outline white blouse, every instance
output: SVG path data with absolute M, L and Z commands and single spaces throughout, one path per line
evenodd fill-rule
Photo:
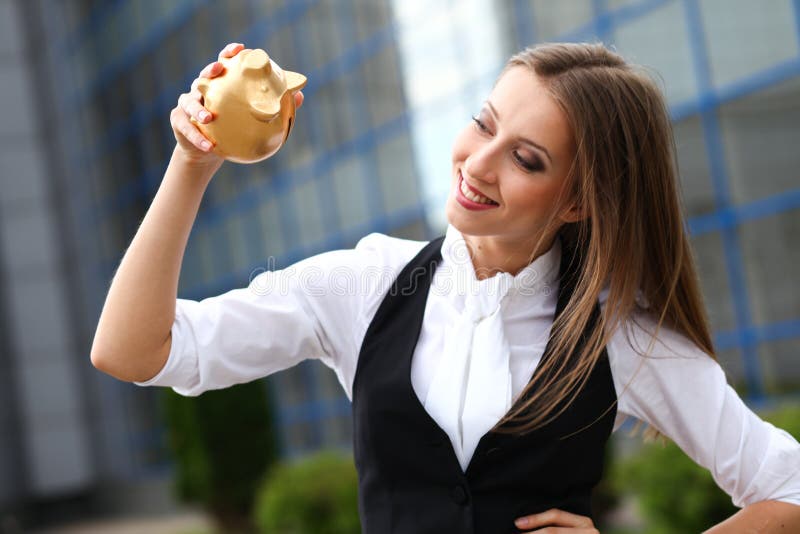
M 178 393 L 191 396 L 266 376 L 308 359 L 318 359 L 333 369 L 350 399 L 360 346 L 373 316 L 396 276 L 426 243 L 370 233 L 352 250 L 339 250 L 316 255 L 279 271 L 266 271 L 253 278 L 249 286 L 198 302 L 178 298 L 170 353 L 164 368 L 153 378 L 138 385 L 170 386 Z M 618 403 L 615 431 L 628 416 L 650 424 L 675 442 L 692 460 L 709 469 L 718 485 L 741 507 L 763 500 L 779 500 L 800 505 L 800 445 L 792 436 L 755 416 L 729 385 L 720 366 L 681 334 L 662 327 L 654 340 L 655 323 L 641 310 L 613 334 L 607 347 Z M 460 447 L 471 423 L 465 419 L 452 426 L 443 414 L 454 413 L 451 404 L 480 403 L 479 390 L 464 387 L 461 400 L 437 393 L 432 384 L 444 384 L 442 373 L 453 374 L 449 367 L 438 365 L 448 350 L 447 340 L 474 300 L 494 300 L 508 346 L 507 365 L 512 399 L 519 395 L 531 377 L 546 347 L 556 307 L 560 250 L 559 242 L 515 276 L 505 273 L 478 281 L 460 232 L 450 226 L 442 247 L 442 260 L 434 274 L 425 309 L 422 329 L 412 360 L 411 383 L 422 404 L 447 433 L 464 468 L 475 448 Z M 606 294 L 599 298 L 602 309 Z

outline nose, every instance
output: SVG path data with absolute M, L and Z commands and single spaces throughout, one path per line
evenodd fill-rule
M 475 179 L 490 183 L 494 183 L 497 179 L 497 172 L 498 158 L 491 144 L 492 143 L 488 143 L 481 146 L 471 153 L 467 158 L 464 165 L 464 169 L 468 175 Z

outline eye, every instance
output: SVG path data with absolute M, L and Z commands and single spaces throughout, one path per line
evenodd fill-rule
M 531 161 L 521 156 L 518 151 L 514 151 L 513 156 L 514 160 L 525 170 L 529 172 L 537 172 L 545 170 L 543 166 L 538 158 L 535 158 Z
M 473 116 L 472 119 L 476 126 L 478 130 L 484 133 L 490 133 L 488 128 L 484 122 L 480 120 L 477 116 Z

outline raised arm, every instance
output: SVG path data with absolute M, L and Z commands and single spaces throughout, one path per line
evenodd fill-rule
M 202 105 L 201 95 L 196 88 L 199 78 L 219 76 L 225 69 L 221 63 L 213 62 L 202 71 L 189 92 L 181 95 L 169 117 L 177 142 L 161 184 L 113 279 L 100 317 L 91 350 L 91 361 L 95 367 L 121 380 L 140 381 L 154 376 L 164 364 L 170 351 L 170 331 L 174 318 L 180 268 L 188 238 L 206 188 L 223 160 L 212 152 L 212 145 L 189 120 L 191 116 L 202 123 L 214 119 Z M 242 44 L 230 44 L 220 53 L 220 57 L 231 57 L 243 49 Z

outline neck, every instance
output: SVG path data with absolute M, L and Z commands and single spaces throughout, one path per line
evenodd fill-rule
M 498 238 L 494 236 L 473 236 L 462 234 L 467 245 L 475 272 L 478 279 L 488 279 L 499 273 L 505 272 L 515 275 L 550 249 L 556 236 L 551 236 L 541 239 L 541 246 L 537 249 L 535 248 L 541 237 L 511 241 Z

